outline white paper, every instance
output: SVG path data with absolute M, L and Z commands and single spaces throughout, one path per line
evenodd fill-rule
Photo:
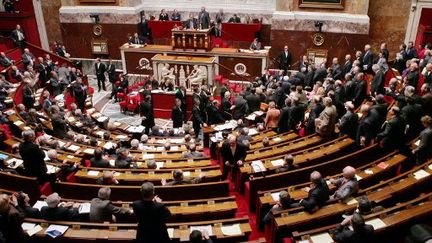
M 110 166 L 115 167 L 115 161 L 116 160 L 113 159 L 109 160 L 109 162 Z
M 13 123 L 14 125 L 19 126 L 24 125 L 24 122 L 23 122 L 19 120 L 18 120 Z
M 90 108 L 92 109 L 87 109 L 86 113 L 88 114 L 92 114 L 95 110 L 95 108 Z
M 159 146 L 155 148 L 157 149 L 155 150 L 159 151 L 163 151 L 164 149 L 164 147 Z
M 209 236 L 213 235 L 212 228 L 212 226 L 210 225 L 204 225 L 202 226 L 190 226 L 190 232 L 192 232 L 194 230 L 198 230 L 202 232 L 205 230 L 206 231 L 207 231 Z
M 373 174 L 373 171 L 370 169 L 366 169 L 364 172 L 367 174 Z
M 222 233 L 227 236 L 241 235 L 242 233 L 240 226 L 240 224 L 235 224 L 227 226 L 222 226 L 221 229 Z
M 246 119 L 249 120 L 254 121 L 256 117 L 256 115 L 255 114 L 251 114 L 247 116 Z
M 259 133 L 256 129 L 249 129 L 249 131 L 248 135 L 251 136 L 255 135 Z
M 157 168 L 158 169 L 162 168 L 164 166 L 164 162 L 156 162 Z
M 346 202 L 347 205 L 351 205 L 358 204 L 358 201 L 354 198 L 352 198 Z
M 253 161 L 251 164 L 251 165 L 254 170 L 254 172 L 259 172 L 266 171 L 266 169 L 263 164 L 262 161 L 258 160 L 257 161 Z
M 279 142 L 283 140 L 279 137 L 276 137 L 272 139 L 274 142 Z
M 24 231 L 26 231 L 35 227 L 37 225 L 33 223 L 29 223 L 23 222 L 21 226 Z
M 183 174 L 184 177 L 190 177 L 190 173 L 191 175 L 190 171 L 184 171 Z
M 420 140 L 417 140 L 414 144 L 418 147 L 420 144 Z
M 174 228 L 167 228 L 168 234 L 170 238 L 173 238 L 174 232 Z
M 254 114 L 256 114 L 257 116 L 261 116 L 265 113 L 262 111 L 255 111 Z
M 179 147 L 177 146 L 172 146 L 171 149 L 171 151 L 178 151 L 179 149 Z
M 183 143 L 183 139 L 177 138 L 175 139 L 173 138 L 169 140 L 171 141 L 169 142 L 177 144 L 182 143 Z
M 142 158 L 145 159 L 154 159 L 155 155 L 153 154 L 143 154 Z
M 48 231 L 56 230 L 62 233 L 63 235 L 69 227 L 68 226 L 60 225 L 52 224 L 46 229 L 45 233 L 50 232 Z
M 15 169 L 23 164 L 23 160 L 14 158 L 12 158 L 6 161 L 7 162 L 9 167 L 13 169 Z M 13 166 L 12 164 L 15 162 L 15 163 Z
M 117 134 L 116 139 L 121 140 L 127 139 L 129 137 L 125 135 L 118 135 Z
M 87 175 L 92 176 L 98 176 L 99 175 L 99 171 L 89 170 L 91 171 L 88 171 Z
M 33 206 L 33 208 L 36 208 L 40 211 L 42 207 L 47 206 L 48 206 L 46 202 L 44 201 L 42 201 L 38 200 Z
M 66 143 L 60 140 L 57 140 L 59 144 L 60 147 L 63 147 Z
M 427 167 L 431 170 L 432 170 L 432 164 Z
M 81 203 L 79 207 L 79 214 L 83 214 L 90 213 L 90 209 L 91 205 L 90 203 Z
M 60 169 L 58 167 L 50 165 L 46 165 L 47 169 L 47 174 L 53 174 L 57 173 Z
M 430 175 L 428 172 L 422 169 L 419 170 L 414 173 L 414 178 L 418 180 L 419 180 Z
M 74 146 L 73 144 L 69 146 L 68 149 L 74 152 L 75 152 L 81 148 L 79 146 L 75 145 Z
M 320 234 L 312 235 L 310 238 L 310 240 L 314 243 L 333 243 L 334 241 L 331 236 L 327 233 L 322 233 Z
M 359 181 L 363 178 L 362 177 L 356 174 L 355 177 L 357 180 L 358 181 Z
M 22 226 L 23 230 L 27 232 L 26 233 L 30 236 L 32 236 L 42 230 L 44 229 L 39 225 L 34 224 L 32 223 L 28 223 L 24 222 L 21 226 Z
M 105 147 L 103 148 L 109 150 L 113 148 L 114 145 L 115 144 L 111 142 L 109 141 L 105 143 L 103 147 Z
M 97 121 L 102 123 L 106 121 L 108 118 L 109 120 L 109 118 L 105 116 L 102 116 L 98 118 Z
M 377 229 L 385 227 L 387 225 L 379 218 L 376 218 L 372 219 L 365 221 L 365 225 L 366 224 L 372 225 L 375 230 L 377 230 Z
M 279 159 L 271 161 L 271 164 L 274 166 L 280 166 L 284 165 L 284 160 L 282 159 Z
M 93 155 L 94 153 L 94 149 L 88 148 L 83 151 L 83 152 L 87 154 Z
M 271 196 L 274 202 L 275 200 L 275 202 L 279 201 L 280 197 L 279 196 L 280 192 L 274 192 L 276 193 L 271 193 Z
M 119 122 L 114 122 L 114 124 L 113 122 L 114 126 L 118 127 L 119 126 L 122 124 Z

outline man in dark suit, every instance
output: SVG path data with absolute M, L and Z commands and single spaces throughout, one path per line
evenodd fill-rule
M 340 131 L 340 135 L 348 135 L 350 138 L 355 139 L 357 130 L 358 120 L 358 116 L 354 111 L 354 106 L 351 101 L 349 101 L 345 103 L 345 105 L 346 113 L 342 116 L 339 122 L 338 126 Z
M 73 92 L 75 100 L 76 103 L 79 109 L 81 109 L 81 111 L 84 111 L 85 107 L 85 101 L 87 97 L 87 89 L 85 85 L 83 84 L 82 79 L 81 77 L 78 77 L 76 81 L 73 85 Z
M 291 54 L 288 49 L 288 46 L 284 46 L 284 50 L 279 54 L 279 69 L 286 71 L 284 72 L 286 73 L 289 68 L 290 70 L 292 58 Z
M 41 208 L 41 215 L 43 219 L 51 221 L 79 221 L 79 215 L 78 210 L 79 204 L 67 203 L 60 203 L 61 198 L 60 197 L 57 193 L 53 193 L 46 198 L 46 202 L 48 206 L 45 206 Z
M 194 104 L 194 105 L 192 109 L 192 121 L 193 127 L 195 134 L 196 137 L 198 137 L 201 130 L 201 127 L 207 127 L 207 125 L 203 116 L 203 113 L 200 108 L 200 99 L 196 98 L 193 100 Z
M 291 104 L 291 100 L 290 98 L 286 98 L 285 101 L 285 106 L 281 109 L 281 113 L 279 117 L 278 126 L 278 131 L 279 133 L 283 133 L 287 132 L 292 128 L 289 126 L 289 122 L 291 119 L 290 115 L 291 116 L 290 112 L 291 112 L 290 106 Z
M 198 16 L 198 20 L 199 28 L 202 29 L 208 29 L 210 25 L 210 18 L 209 14 L 205 9 L 205 7 L 201 7 L 201 10 Z
M 412 60 L 410 59 L 416 58 L 418 57 L 417 50 L 415 48 L 413 41 L 409 41 L 408 44 L 407 48 L 406 49 L 406 59 L 408 60 Z
M 187 185 L 190 184 L 197 184 L 202 182 L 205 175 L 201 172 L 199 176 L 193 179 L 184 179 L 183 172 L 181 169 L 177 169 L 172 172 L 173 178 L 173 180 L 168 182 L 167 182 L 165 178 L 164 177 L 161 181 L 161 184 L 164 186 Z
M 146 43 L 150 41 L 151 35 L 151 31 L 148 25 L 148 20 L 146 18 L 145 14 L 142 14 L 141 17 L 141 21 L 139 26 L 140 32 L 140 33 L 143 38 L 144 43 Z
M 225 120 L 219 110 L 219 102 L 211 97 L 210 101 L 207 107 L 206 106 L 207 118 L 207 124 L 210 125 L 217 124 L 225 122 Z
M 236 15 L 238 14 L 234 14 L 229 20 L 228 22 L 231 23 L 241 23 L 241 19 Z
M 23 30 L 22 30 L 20 25 L 16 25 L 16 29 L 12 31 L 11 36 L 11 37 L 15 43 L 18 47 L 23 48 L 25 40 L 26 40 L 25 34 Z
M 343 221 L 339 227 L 333 231 L 333 238 L 336 242 L 345 243 L 357 243 L 370 242 L 374 242 L 374 229 L 372 225 L 365 224 L 363 217 L 358 213 L 354 213 L 351 217 Z M 351 223 L 352 229 L 347 226 Z
M 248 96 L 244 97 L 246 98 L 249 109 L 249 112 L 252 113 L 256 111 L 260 110 L 260 103 L 261 105 L 260 97 L 256 94 L 256 90 L 255 88 L 251 88 L 251 92 Z
M 125 208 L 114 206 L 110 200 L 111 189 L 108 187 L 103 187 L 99 189 L 97 198 L 93 198 L 90 203 L 90 212 L 89 214 L 90 222 L 100 223 L 107 222 L 116 222 L 115 214 L 124 214 L 129 213 L 130 215 L 133 211 Z
M 372 69 L 375 74 L 372 80 L 371 85 L 371 95 L 375 96 L 379 94 L 383 94 L 385 93 L 384 86 L 385 80 L 385 76 L 383 72 L 378 64 L 374 64 L 372 67 Z
M 105 92 L 106 91 L 105 82 L 105 77 L 106 67 L 104 63 L 102 63 L 100 58 L 97 58 L 96 60 L 95 67 L 95 71 L 98 83 L 98 92 L 100 92 L 102 86 L 102 88 Z
M 405 121 L 400 115 L 400 110 L 398 106 L 393 106 L 390 110 L 391 119 L 385 123 L 385 126 L 383 131 L 377 135 L 377 139 L 380 143 L 380 147 L 391 150 L 397 149 L 401 149 L 401 148 L 405 142 L 404 138 L 405 136 Z
M 335 57 L 334 59 L 333 57 L 331 69 L 332 71 L 331 75 L 334 80 L 341 80 L 343 78 L 342 73 L 342 71 L 340 65 L 338 61 L 338 58 Z
M 364 73 L 358 73 L 356 77 L 356 82 L 354 95 L 353 102 L 355 106 L 356 107 L 360 106 L 363 102 L 366 97 L 367 93 L 367 84 L 365 80 L 364 79 Z
M 115 81 L 116 83 L 116 68 L 111 59 L 110 58 L 108 68 L 107 70 L 109 81 L 111 84 L 112 90 L 110 98 L 115 98 L 116 92 Z
M 420 141 L 419 146 L 412 150 L 412 153 L 416 156 L 417 160 L 416 162 L 417 164 L 421 164 L 428 160 L 430 158 L 432 158 L 432 118 L 429 116 L 424 116 L 420 119 L 422 123 L 425 128 L 420 134 Z
M 184 28 L 189 29 L 197 29 L 198 27 L 197 19 L 195 18 L 194 17 L 192 13 L 190 13 L 189 18 L 188 20 L 184 21 L 183 26 L 184 24 Z
M 178 128 L 183 126 L 184 116 L 185 110 L 184 112 L 181 108 L 181 100 L 177 98 L 176 97 L 175 104 L 175 105 L 172 110 L 172 116 L 171 116 L 173 123 L 173 128 Z
M 372 47 L 368 44 L 366 44 L 365 47 L 365 54 L 364 54 L 362 59 L 363 69 L 365 72 L 370 73 L 372 72 L 373 58 L 373 54 L 371 48 Z
M 24 80 L 25 84 L 25 85 L 23 89 L 23 103 L 27 110 L 31 108 L 33 108 L 35 101 L 35 96 L 32 88 L 30 84 L 31 81 L 27 79 Z
M 27 70 L 28 66 L 32 66 L 33 67 L 35 63 L 35 56 L 30 52 L 28 48 L 25 48 L 23 53 L 22 56 L 22 60 L 25 70 Z
M 300 205 L 304 207 L 306 211 L 310 212 L 314 212 L 325 204 L 328 199 L 329 201 L 330 192 L 326 182 L 318 171 L 315 171 L 310 174 L 311 186 L 309 187 L 304 188 L 306 189 L 304 190 L 308 192 L 308 197 L 299 201 Z
M 244 160 L 246 157 L 246 148 L 243 144 L 238 142 L 236 137 L 234 136 L 230 136 L 227 141 L 223 143 L 221 150 L 222 162 L 223 160 L 224 165 L 222 177 L 224 179 L 226 179 L 228 174 L 229 170 L 231 170 L 232 176 L 232 178 L 235 178 L 236 174 L 238 171 L 238 167 L 242 165 Z
M 144 41 L 139 37 L 138 33 L 134 33 L 134 35 L 129 38 L 128 42 L 129 44 L 133 44 L 140 45 L 144 43 Z
M 388 63 L 389 53 L 389 52 L 387 48 L 387 44 L 386 43 L 382 43 L 380 47 L 380 50 L 383 54 L 383 56 L 386 60 Z
M 141 125 L 145 127 L 145 133 L 148 134 L 150 129 L 155 125 L 154 116 L 153 106 L 151 100 L 151 95 L 146 95 L 144 99 L 145 100 L 140 103 L 140 114 L 142 117 L 142 123 Z
M 14 60 L 13 60 L 7 56 L 6 55 L 4 52 L 0 52 L 0 65 L 4 67 L 5 68 L 6 68 L 10 66 L 14 63 Z
M 237 95 L 234 100 L 233 117 L 235 120 L 243 118 L 247 112 L 249 108 L 248 107 L 247 101 L 240 95 Z
M 181 109 L 184 113 L 184 120 L 185 122 L 187 118 L 186 113 L 186 88 L 183 86 L 179 86 L 176 91 L 175 96 L 175 98 L 180 100 L 181 102 Z
M 51 120 L 53 132 L 53 136 L 63 139 L 66 138 L 67 134 L 67 133 L 69 130 L 68 126 L 63 113 L 57 110 L 57 109 L 53 107 L 49 110 L 51 110 Z
M 408 85 L 412 86 L 415 88 L 417 88 L 419 80 L 419 72 L 418 68 L 419 68 L 417 63 L 413 62 L 412 62 L 409 67 L 410 71 L 406 77 L 405 76 L 404 81 L 408 83 Z
M 42 87 L 45 87 L 46 85 L 46 83 L 50 78 L 47 68 L 44 63 L 42 57 L 38 57 L 38 64 L 36 65 L 36 69 L 39 74 L 39 80 L 41 81 Z
M 424 74 L 424 83 L 429 85 L 430 88 L 432 88 L 432 63 L 428 63 L 426 66 L 426 72 Z
M 365 104 L 363 104 L 360 108 L 361 117 L 359 121 L 359 124 L 357 129 L 356 140 L 357 144 L 364 147 L 370 145 L 373 139 L 375 139 L 378 132 L 379 127 L 380 129 L 379 122 L 380 119 L 378 113 L 374 110 L 371 109 L 369 105 Z
M 290 154 L 289 154 L 284 157 L 284 164 L 276 169 L 275 172 L 276 173 L 280 173 L 297 169 L 300 167 L 296 164 L 294 164 L 294 157 Z
M 343 67 L 342 68 L 341 77 L 344 78 L 347 73 L 349 73 L 352 68 L 352 66 L 351 55 L 347 54 L 345 57 L 345 62 Z
M 163 204 L 161 199 L 154 194 L 154 185 L 150 182 L 144 182 L 141 187 L 141 193 L 142 199 L 140 200 L 134 201 L 132 206 L 134 214 L 137 216 L 138 222 L 138 226 L 137 230 L 136 241 L 142 243 L 169 243 L 170 239 L 167 231 L 166 222 L 171 216 L 169 209 Z
M 22 131 L 22 135 L 24 142 L 19 145 L 19 149 L 20 155 L 23 161 L 25 173 L 29 176 L 37 177 L 40 182 L 45 182 L 47 179 L 47 168 L 44 160 L 45 154 L 43 150 L 39 146 L 34 143 L 35 135 L 34 131 L 30 130 Z

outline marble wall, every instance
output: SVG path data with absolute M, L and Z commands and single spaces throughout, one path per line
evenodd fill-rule
M 371 1 L 367 0 L 344 0 L 344 9 L 342 10 L 327 9 L 324 11 L 329 12 L 335 12 L 355 14 L 367 14 L 368 10 L 369 2 Z M 297 11 L 318 12 L 322 12 L 323 10 L 324 9 L 302 8 L 299 7 L 301 0 L 277 0 L 276 5 L 277 12 L 278 11 Z
M 136 6 L 142 3 L 142 0 L 117 0 L 117 2 L 118 6 L 122 6 L 131 7 Z M 79 0 L 61 0 L 61 4 L 63 6 L 71 6 L 80 5 Z M 53 0 L 54 3 L 55 2 L 59 2 L 60 0 Z M 52 0 L 50 0 L 46 2 L 51 2 Z
M 388 0 L 372 0 L 370 2 L 368 14 L 370 18 L 370 31 L 369 35 L 370 37 L 369 41 L 373 48 L 377 51 L 381 42 L 385 42 L 388 44 L 388 48 L 390 52 L 390 59 L 394 59 L 399 45 L 404 42 L 405 34 L 407 30 L 407 25 L 410 12 L 411 1 L 405 0 L 392 0 L 390 5 Z
M 58 41 L 62 42 L 62 36 L 60 28 L 59 10 L 61 6 L 61 2 L 59 1 L 41 1 L 42 12 L 43 12 L 46 30 L 47 32 L 48 41 L 51 45 L 54 41 Z

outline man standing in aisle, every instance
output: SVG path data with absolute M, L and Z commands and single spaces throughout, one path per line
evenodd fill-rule
M 198 16 L 198 19 L 199 29 L 208 29 L 210 25 L 210 19 L 209 14 L 205 9 L 205 7 L 201 7 L 201 11 Z
M 97 58 L 96 60 L 95 67 L 95 71 L 98 83 L 98 92 L 102 91 L 101 90 L 101 85 L 103 89 L 105 91 L 106 91 L 105 82 L 105 77 L 106 67 L 104 63 L 102 63 L 100 58 Z

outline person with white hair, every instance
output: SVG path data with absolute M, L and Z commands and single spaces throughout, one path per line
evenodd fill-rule
M 89 216 L 90 222 L 100 223 L 107 222 L 116 222 L 116 218 L 114 214 L 124 214 L 128 213 L 131 214 L 134 212 L 130 209 L 114 206 L 110 200 L 111 190 L 109 187 L 103 187 L 99 189 L 97 198 L 93 198 L 90 203 L 90 211 Z
M 370 91 L 372 96 L 375 96 L 379 94 L 383 94 L 385 93 L 384 89 L 385 79 L 385 74 L 382 70 L 380 66 L 378 64 L 374 64 L 372 67 L 372 69 L 375 74 L 372 80 L 371 85 L 371 89 Z
M 47 169 L 45 161 L 44 162 L 45 155 L 44 151 L 40 147 L 34 143 L 35 139 L 35 134 L 33 130 L 26 130 L 21 133 L 24 140 L 25 141 L 20 144 L 19 149 L 20 154 L 23 161 L 25 173 L 26 175 L 31 176 L 37 177 L 40 183 L 46 182 L 48 180 Z
M 55 221 L 79 221 L 79 215 L 78 210 L 79 204 L 75 204 L 70 202 L 66 203 L 61 203 L 61 197 L 56 193 L 52 193 L 44 200 L 48 205 L 41 208 L 41 217 L 46 220 Z
M 340 200 L 345 201 L 351 197 L 356 194 L 359 188 L 358 182 L 356 176 L 356 169 L 351 166 L 346 166 L 343 170 L 343 177 L 336 179 L 332 179 L 330 180 L 331 184 L 335 185 L 337 188 L 335 192 L 330 198 L 336 200 Z
M 407 83 L 405 84 L 415 87 L 413 88 L 417 88 L 419 80 L 419 68 L 417 63 L 415 62 L 411 62 L 411 63 L 409 66 L 409 72 L 405 78 L 404 79 L 404 83 Z
M 345 75 L 351 71 L 352 67 L 353 64 L 351 60 L 351 56 L 350 54 L 346 54 L 345 57 L 345 62 L 342 68 L 341 75 L 342 78 L 346 76 Z
M 377 135 L 377 139 L 380 143 L 380 146 L 383 148 L 392 150 L 397 149 L 401 150 L 405 142 L 405 133 L 406 123 L 404 118 L 399 114 L 401 113 L 399 107 L 393 106 L 389 112 L 391 116 L 389 120 L 384 123 L 384 128 L 382 132 Z
M 379 115 L 376 111 L 371 109 L 370 105 L 366 104 L 363 104 L 360 108 L 360 115 L 357 132 L 356 135 L 356 141 L 359 146 L 368 146 L 372 143 L 371 142 L 376 136 L 380 127 L 378 124 L 379 124 L 380 119 Z
M 329 97 L 324 97 L 323 102 L 325 107 L 324 109 L 319 116 L 315 121 L 316 132 L 321 136 L 325 138 L 330 138 L 334 134 L 335 126 L 337 119 L 337 112 L 336 108 L 332 103 L 332 99 Z
M 371 73 L 372 69 L 373 61 L 373 54 L 371 49 L 371 45 L 367 44 L 366 44 L 364 48 L 365 53 L 364 54 L 362 60 L 363 66 L 363 70 L 366 72 Z
M 139 146 L 140 144 L 138 140 L 139 139 L 132 139 L 130 143 L 130 149 L 133 150 L 139 150 Z
M 354 106 L 351 101 L 346 101 L 345 104 L 346 113 L 340 119 L 338 124 L 336 124 L 339 129 L 340 133 L 340 136 L 347 135 L 351 138 L 355 140 L 357 129 L 358 121 L 359 117 L 358 116 L 355 112 L 354 110 Z
M 330 192 L 326 182 L 322 177 L 322 175 L 317 171 L 313 171 L 310 176 L 311 185 L 303 189 L 308 193 L 308 197 L 299 201 L 300 205 L 304 207 L 304 209 L 308 212 L 313 212 L 324 205 L 327 201 L 329 198 Z

